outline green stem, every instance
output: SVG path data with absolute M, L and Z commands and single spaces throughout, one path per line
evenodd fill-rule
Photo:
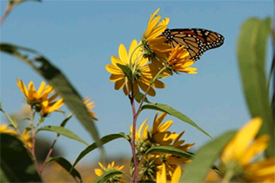
M 232 176 L 233 178 L 234 172 L 233 170 L 228 170 L 230 171 L 227 171 L 222 181 L 222 183 L 230 183 Z
M 31 114 L 30 125 L 32 132 L 32 141 L 33 145 L 31 149 L 32 156 L 33 156 L 37 171 L 39 174 L 40 175 L 41 175 L 38 163 L 36 156 L 35 150 L 36 136 L 36 131 L 34 125 L 34 117 L 35 113 L 32 109 L 31 111 Z
M 134 163 L 134 169 L 133 182 L 136 183 L 137 183 L 138 177 L 138 163 L 136 155 L 135 146 L 136 127 L 137 115 L 136 115 L 134 99 L 134 91 L 133 84 L 134 80 L 133 78 L 131 85 L 132 85 L 131 88 L 131 94 L 132 96 L 130 98 L 132 108 L 133 118 L 133 126 L 132 137 L 131 146 L 132 152 Z
M 142 105 L 148 93 L 148 92 L 152 85 L 161 73 L 165 70 L 166 70 L 166 67 L 164 67 L 160 70 L 159 71 L 155 76 L 151 82 L 148 88 L 147 89 L 147 90 L 144 95 L 143 98 L 142 98 L 137 112 L 136 115 L 140 115 L 139 114 L 141 110 Z

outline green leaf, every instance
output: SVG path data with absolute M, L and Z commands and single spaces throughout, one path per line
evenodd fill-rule
M 61 126 L 54 126 L 48 125 L 50 126 L 44 126 L 40 128 L 39 128 L 37 132 L 40 131 L 49 131 L 54 132 L 58 134 L 62 135 L 74 140 L 84 143 L 86 145 L 90 145 L 82 139 L 77 135 L 71 131 Z
M 101 144 L 97 130 L 93 120 L 88 112 L 86 107 L 83 102 L 82 98 L 75 89 L 65 76 L 58 68 L 53 65 L 44 57 L 38 52 L 34 50 L 6 43 L 0 43 L 0 51 L 10 54 L 20 59 L 29 65 L 37 72 L 48 81 L 50 85 L 54 87 L 57 92 L 64 100 L 66 104 L 74 113 L 79 120 L 92 136 L 95 141 L 100 148 Z M 27 52 L 40 56 L 33 59 L 28 58 L 26 55 L 20 53 L 19 51 Z
M 0 171 L 0 182 L 3 183 L 9 183 L 10 182 L 2 170 L 1 168 Z
M 102 143 L 102 145 L 103 145 L 111 141 L 119 138 L 123 138 L 127 139 L 127 138 L 124 133 L 120 133 L 118 134 L 110 134 L 105 136 L 100 139 Z M 81 152 L 75 161 L 73 165 L 74 168 L 78 162 L 86 155 L 98 147 L 95 143 L 94 143 L 90 145 Z
M 24 146 L 23 142 L 20 140 L 15 136 L 5 133 L 0 133 L 1 145 L 1 151 L 0 155 L 1 159 L 1 168 L 2 172 L 6 178 L 7 179 L 11 182 L 41 182 L 41 180 L 37 172 L 32 158 L 27 150 Z
M 235 135 L 236 131 L 230 131 L 216 138 L 205 145 L 199 149 L 192 161 L 192 162 L 187 165 L 184 170 L 184 174 L 182 176 L 180 180 L 180 182 L 204 182 L 204 180 L 207 174 L 211 168 L 217 158 L 222 151 L 225 146 L 229 141 Z
M 147 150 L 148 151 L 144 154 L 157 153 L 165 153 L 170 154 L 181 157 L 184 157 L 188 159 L 192 159 L 193 157 L 193 155 L 187 152 L 181 150 L 174 147 L 168 146 L 160 146 L 156 147 L 153 147 Z
M 60 126 L 65 127 L 65 126 L 69 120 L 70 120 L 73 115 L 72 113 L 70 114 L 69 115 L 69 116 L 63 120 Z
M 64 158 L 62 157 L 53 157 L 55 158 L 49 157 L 49 160 L 48 158 L 47 164 L 52 162 L 56 162 L 57 163 L 65 169 L 76 181 L 77 182 L 82 182 L 82 179 L 80 173 L 73 167 L 72 166 L 70 162 Z
M 127 66 L 119 64 L 116 65 L 123 71 L 125 75 L 129 80 L 130 82 L 132 79 L 132 73 L 131 69 Z
M 269 147 L 267 149 L 267 156 L 274 156 L 274 138 L 275 140 L 274 123 L 272 113 L 271 105 L 269 99 L 269 95 L 266 77 L 265 66 L 266 68 L 266 51 L 268 38 L 271 32 L 271 19 L 267 18 L 263 20 L 256 18 L 251 18 L 244 22 L 241 28 L 238 39 L 237 52 L 238 61 L 242 79 L 243 89 L 248 107 L 252 117 L 260 117 L 264 120 L 261 128 L 258 134 L 269 134 L 271 138 L 270 139 Z
M 202 132 L 211 138 L 211 136 L 205 131 L 189 118 L 180 112 L 167 105 L 158 103 L 150 103 L 142 106 L 141 110 L 148 109 L 150 109 L 165 112 L 183 121 L 196 128 L 200 131 Z
M 120 175 L 124 173 L 118 170 L 109 170 L 105 172 L 99 177 L 95 180 L 94 179 L 93 183 L 102 183 L 106 181 L 116 175 Z
M 144 94 L 139 92 L 139 94 L 138 92 L 135 96 L 135 98 L 140 101 L 143 99 L 144 95 Z M 145 97 L 144 102 L 150 103 L 150 101 L 146 98 L 148 97 Z

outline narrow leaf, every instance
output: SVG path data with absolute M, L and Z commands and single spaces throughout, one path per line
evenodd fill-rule
M 39 128 L 37 132 L 40 131 L 49 131 L 54 132 L 58 134 L 62 135 L 74 140 L 84 143 L 86 145 L 90 145 L 82 139 L 77 135 L 71 131 L 61 126 L 54 126 L 48 125 L 50 126 L 44 126 L 40 128 Z
M 1 168 L 0 171 L 0 182 L 3 183 L 9 183 L 10 182 L 2 170 Z
M 138 92 L 135 96 L 135 98 L 140 101 L 143 99 L 144 95 L 145 94 L 143 94 L 139 92 L 139 94 Z M 150 103 L 150 101 L 146 98 L 148 97 L 145 97 L 144 102 Z
M 180 182 L 204 182 L 204 180 L 207 174 L 211 168 L 217 158 L 222 151 L 224 147 L 228 142 L 234 135 L 237 131 L 230 131 L 216 138 L 205 145 L 199 149 L 191 163 L 188 164 L 184 170 L 184 172 L 180 180 Z
M 34 50 L 6 43 L 0 43 L 0 51 L 10 54 L 20 59 L 31 66 L 31 67 L 48 81 L 50 85 L 54 87 L 54 88 L 58 93 L 64 100 L 66 104 L 74 113 L 79 120 L 84 126 L 92 136 L 98 146 L 101 146 L 101 142 L 100 142 L 98 133 L 93 121 L 86 107 L 83 102 L 81 97 L 76 90 L 61 71 L 53 65 L 44 57 L 38 52 Z M 28 52 L 40 56 L 33 59 L 31 59 L 24 55 L 19 52 L 20 51 Z
M 266 65 L 266 51 L 268 38 L 271 32 L 271 19 L 267 17 L 264 21 L 257 18 L 251 18 L 244 22 L 241 28 L 238 39 L 237 52 L 238 62 L 242 80 L 244 94 L 245 94 L 247 105 L 252 117 L 256 117 L 257 116 L 263 118 L 263 124 L 258 134 L 269 134 L 271 138 L 270 139 L 269 147 L 267 149 L 267 156 L 274 156 L 274 142 L 275 136 L 271 105 L 269 99 L 269 93 L 268 89 L 265 69 Z
M 77 182 L 82 182 L 82 179 L 80 173 L 73 167 L 72 166 L 70 162 L 64 158 L 62 157 L 53 157 L 55 158 L 49 157 L 49 160 L 48 158 L 47 164 L 52 162 L 56 162 L 57 163 L 65 169 L 76 181 Z
M 147 151 L 145 154 L 156 153 L 165 153 L 170 154 L 181 157 L 185 157 L 185 158 L 189 159 L 193 158 L 193 155 L 187 152 L 181 150 L 174 147 L 168 146 L 161 146 L 157 147 L 153 147 L 148 150 Z
M 41 182 L 41 180 L 37 172 L 32 158 L 27 150 L 24 146 L 23 142 L 16 137 L 16 136 L 5 133 L 0 133 L 1 145 L 1 154 L 0 152 L 1 161 L 0 163 L 2 172 L 6 178 L 7 179 L 11 182 Z
M 98 147 L 96 144 L 97 143 L 94 143 L 90 145 L 81 152 L 75 161 L 73 165 L 74 168 L 78 162 L 86 155 Z M 102 143 L 102 145 L 103 145 L 111 141 L 119 138 L 123 138 L 127 139 L 124 133 L 121 133 L 117 134 L 110 134 L 105 136 L 100 139 Z
M 132 73 L 131 69 L 127 66 L 119 64 L 117 64 L 118 68 L 119 66 L 120 68 L 124 73 L 129 80 L 130 82 L 132 79 Z
M 196 128 L 203 133 L 211 138 L 211 136 L 205 131 L 189 118 L 180 112 L 167 105 L 158 103 L 151 103 L 143 105 L 141 110 L 148 109 L 150 109 L 165 112 L 183 121 Z
M 65 127 L 65 126 L 69 120 L 70 120 L 73 115 L 72 113 L 70 114 L 69 115 L 69 116 L 63 120 L 60 126 Z
M 105 182 L 112 177 L 116 175 L 120 175 L 124 173 L 118 170 L 108 170 L 105 172 L 99 177 L 95 180 L 92 182 L 97 183 L 101 183 Z

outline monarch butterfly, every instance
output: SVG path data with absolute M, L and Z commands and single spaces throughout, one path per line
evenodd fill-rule
M 224 37 L 220 34 L 209 30 L 203 29 L 194 28 L 192 29 L 167 29 L 159 36 L 165 36 L 166 38 L 166 42 L 172 46 L 172 47 L 176 47 L 179 43 L 182 47 L 184 45 L 189 53 L 190 54 L 190 58 L 195 61 L 199 60 L 202 54 L 206 51 L 210 49 L 216 48 L 222 45 L 224 41 Z

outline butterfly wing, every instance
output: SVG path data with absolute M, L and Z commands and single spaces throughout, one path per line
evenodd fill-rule
M 162 35 L 166 37 L 167 41 L 167 43 L 171 44 L 172 47 L 174 47 L 178 44 L 183 45 L 185 46 L 190 55 L 190 58 L 195 61 L 199 59 L 204 52 L 210 49 L 218 47 L 222 45 L 224 41 L 224 37 L 220 34 L 209 30 L 203 29 L 166 29 L 163 33 Z

